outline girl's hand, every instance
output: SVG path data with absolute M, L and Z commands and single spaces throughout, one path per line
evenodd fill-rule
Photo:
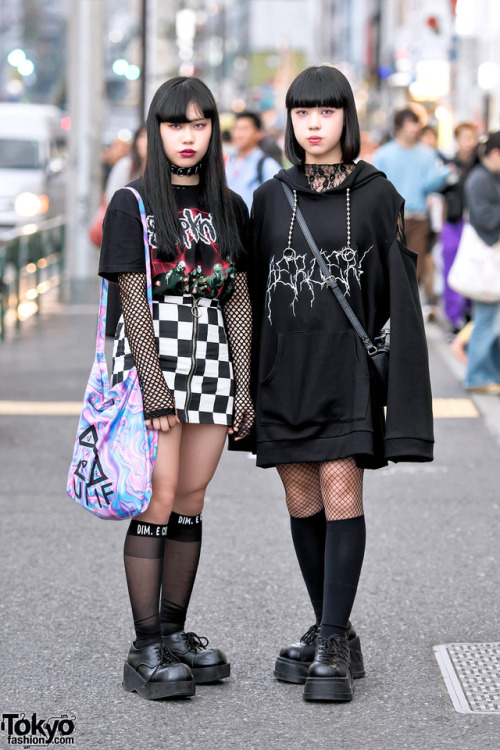
M 255 412 L 250 399 L 249 404 L 245 398 L 246 405 L 240 402 L 241 401 L 236 397 L 233 421 L 233 425 L 228 428 L 228 435 L 237 435 L 234 439 L 237 441 L 247 437 L 250 433 L 254 424 L 255 418 Z
M 177 424 L 181 424 L 176 411 L 176 415 L 168 415 L 146 420 L 145 424 L 148 429 L 154 429 L 163 432 L 167 432 L 171 429 Z

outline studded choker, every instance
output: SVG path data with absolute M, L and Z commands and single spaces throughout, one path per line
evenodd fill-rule
M 170 162 L 170 169 L 171 173 L 180 176 L 190 176 L 196 174 L 200 172 L 202 168 L 202 160 L 196 164 L 190 167 L 180 167 Z

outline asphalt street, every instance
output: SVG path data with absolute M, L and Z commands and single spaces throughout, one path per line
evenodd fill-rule
M 258 470 L 250 456 L 226 452 L 209 490 L 204 516 L 204 545 L 187 627 L 225 650 L 232 664 L 232 677 L 221 684 L 199 687 L 193 700 L 148 702 L 121 689 L 121 672 L 133 632 L 122 562 L 122 547 L 127 524 L 100 521 L 72 503 L 64 492 L 77 423 L 75 414 L 56 415 L 52 402 L 80 402 L 92 362 L 95 330 L 95 305 L 58 308 L 25 324 L 21 332 L 0 346 L 1 543 L 0 550 L 1 712 L 40 718 L 65 717 L 74 722 L 74 748 L 197 750 L 291 750 L 309 748 L 344 750 L 498 750 L 500 743 L 499 717 L 456 713 L 431 648 L 436 644 L 499 642 L 500 603 L 498 569 L 500 398 L 483 396 L 472 400 L 479 416 L 460 416 L 465 395 L 460 385 L 460 368 L 450 355 L 444 333 L 436 324 L 428 328 L 434 396 L 444 416 L 454 404 L 457 415 L 436 418 L 436 459 L 432 464 L 396 464 L 364 476 L 368 533 L 365 563 L 352 619 L 361 637 L 367 675 L 355 683 L 355 699 L 348 704 L 310 704 L 302 700 L 302 687 L 275 682 L 271 671 L 280 646 L 298 639 L 312 623 L 312 614 L 293 551 L 281 485 L 274 470 Z M 9 747 L 6 730 L 0 731 L 0 747 Z

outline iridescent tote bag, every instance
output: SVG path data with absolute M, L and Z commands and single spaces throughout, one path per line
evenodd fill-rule
M 131 518 L 141 513 L 147 508 L 151 498 L 151 481 L 157 449 L 158 434 L 156 430 L 146 428 L 144 420 L 142 395 L 136 368 L 132 367 L 123 382 L 110 387 L 104 348 L 108 281 L 103 279 L 101 285 L 100 303 L 95 358 L 85 393 L 67 484 L 67 494 L 77 503 L 100 518 L 114 520 Z M 143 228 L 148 304 L 152 311 L 151 271 L 144 204 L 138 192 L 128 187 L 135 195 L 139 205 Z

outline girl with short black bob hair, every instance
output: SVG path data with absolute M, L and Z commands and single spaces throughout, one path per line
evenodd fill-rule
M 113 383 L 121 381 L 135 364 L 139 376 L 146 426 L 158 431 L 158 449 L 152 479 L 152 496 L 148 508 L 130 522 L 124 545 L 124 563 L 136 634 L 124 666 L 123 687 L 148 699 L 194 695 L 195 683 L 210 683 L 230 675 L 230 666 L 222 650 L 208 647 L 208 640 L 185 629 L 186 615 L 198 567 L 202 534 L 202 512 L 206 488 L 215 473 L 228 431 L 236 441 L 248 434 L 254 420 L 250 391 L 251 309 L 247 286 L 244 248 L 248 231 L 248 212 L 244 201 L 226 187 L 218 114 L 213 96 L 204 83 L 196 78 L 177 77 L 162 84 L 153 98 L 147 120 L 148 145 L 144 176 L 114 194 L 104 220 L 99 274 L 118 284 L 123 313 L 116 330 L 113 357 Z M 136 195 L 128 187 L 138 192 L 143 201 L 151 264 L 153 307 L 151 315 L 147 298 L 143 224 Z
M 255 340 L 259 342 L 256 385 L 256 438 L 257 466 L 276 467 L 284 486 L 294 547 L 316 620 L 299 642 L 283 648 L 276 661 L 274 675 L 282 681 L 304 684 L 304 699 L 314 701 L 347 701 L 353 698 L 353 679 L 365 675 L 360 641 L 349 620 L 355 597 L 365 549 L 365 525 L 363 505 L 363 469 L 382 467 L 390 461 L 431 461 L 433 453 L 432 409 L 426 343 L 416 277 L 416 254 L 407 248 L 404 233 L 403 200 L 384 174 L 362 160 L 355 162 L 359 151 L 359 128 L 351 88 L 343 73 L 328 65 L 306 68 L 292 83 L 287 94 L 286 152 L 293 165 L 255 190 L 253 209 L 254 246 L 251 277 L 255 300 Z M 372 342 L 390 317 L 391 329 L 387 418 L 372 380 L 368 351 L 325 279 L 334 280 Z M 299 221 L 299 210 L 328 268 L 324 277 Z
M 347 78 L 335 67 L 328 65 L 323 65 L 318 67 L 311 67 L 303 71 L 291 84 L 286 95 L 287 118 L 285 136 L 285 153 L 290 162 L 296 166 L 304 165 L 305 153 L 304 148 L 299 144 L 295 136 L 291 118 L 291 111 L 300 107 L 327 107 L 344 110 L 344 125 L 340 142 L 343 163 L 349 164 L 359 157 L 360 145 L 360 131 L 353 93 Z

